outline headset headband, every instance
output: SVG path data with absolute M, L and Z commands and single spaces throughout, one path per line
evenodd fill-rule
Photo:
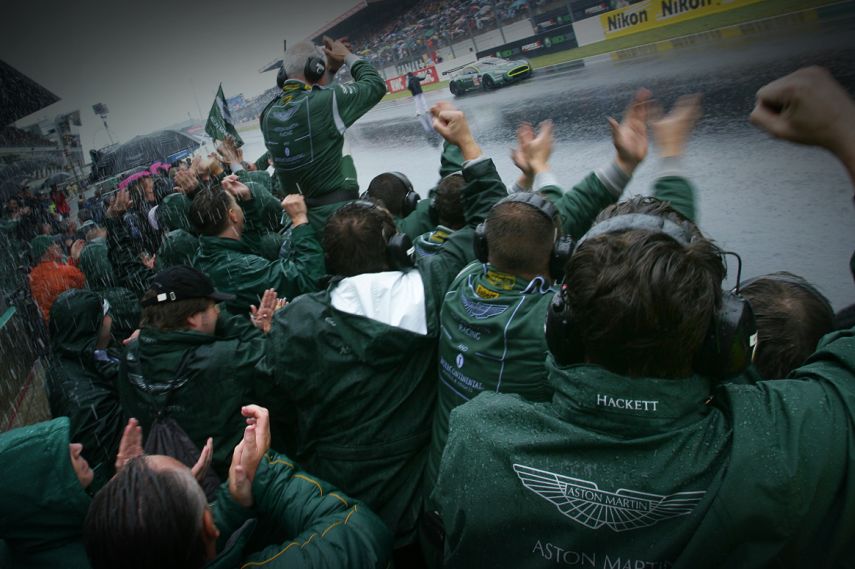
M 529 192 L 518 192 L 505 197 L 493 206 L 494 208 L 506 203 L 524 203 L 536 209 L 549 219 L 550 222 L 554 222 L 558 214 L 557 208 L 548 200 L 535 193 Z
M 615 216 L 596 224 L 579 240 L 577 247 L 587 240 L 610 233 L 616 233 L 633 230 L 643 230 L 655 233 L 664 233 L 682 245 L 687 246 L 692 240 L 692 234 L 687 228 L 663 217 L 647 214 L 634 213 Z

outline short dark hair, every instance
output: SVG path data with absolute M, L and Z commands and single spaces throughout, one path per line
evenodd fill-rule
M 166 569 L 195 569 L 203 567 L 206 562 L 205 544 L 202 535 L 202 518 L 206 503 L 204 493 L 189 473 L 151 468 L 146 462 L 146 457 L 139 457 L 132 460 L 96 494 L 89 507 L 84 526 L 84 541 L 87 554 L 94 569 L 111 569 L 118 567 L 133 569 L 144 569 L 155 567 Z
M 206 236 L 217 236 L 228 227 L 228 213 L 233 204 L 230 194 L 217 185 L 209 187 L 200 189 L 193 197 L 188 216 L 189 220 L 199 234 Z
M 393 174 L 389 173 L 382 173 L 373 178 L 370 183 L 366 192 L 367 196 L 383 205 L 394 217 L 401 217 L 403 210 L 403 206 L 404 198 L 409 190 L 402 180 Z
M 633 377 L 648 376 L 666 378 L 681 378 L 691 374 L 692 362 L 706 335 L 715 311 L 721 302 L 721 286 L 726 270 L 720 249 L 666 202 L 647 197 L 638 197 L 609 207 L 600 214 L 598 221 L 625 214 L 642 213 L 663 217 L 683 227 L 692 238 L 686 245 L 663 233 L 639 230 L 603 234 L 584 241 L 577 248 L 567 266 L 567 296 L 574 323 L 583 343 L 587 360 L 620 374 Z
M 832 331 L 834 323 L 834 313 L 828 300 L 815 288 L 802 278 L 791 273 L 781 272 L 753 279 L 739 290 L 751 305 L 757 325 L 758 341 L 753 361 L 758 372 L 766 379 L 785 378 L 814 352 L 820 339 L 826 334 Z
M 465 218 L 462 195 L 466 182 L 463 176 L 459 174 L 452 174 L 443 178 L 438 185 L 433 199 L 433 203 L 436 210 L 439 223 L 452 229 L 461 229 L 465 224 Z
M 194 298 L 142 307 L 140 326 L 154 328 L 165 331 L 187 329 L 187 318 L 208 309 L 215 301 L 209 298 Z M 159 293 L 154 290 L 148 290 L 141 299 L 142 303 L 155 297 Z
M 347 277 L 365 273 L 381 272 L 389 269 L 386 253 L 386 242 L 396 231 L 394 220 L 389 212 L 381 207 L 369 207 L 363 199 L 345 205 L 336 211 L 329 219 L 324 229 L 323 242 L 327 270 L 330 274 Z
M 499 270 L 513 274 L 542 272 L 548 270 L 550 255 L 557 232 L 557 224 L 531 205 L 519 202 L 505 202 L 495 205 L 489 212 L 486 219 L 486 234 L 489 250 L 489 262 Z

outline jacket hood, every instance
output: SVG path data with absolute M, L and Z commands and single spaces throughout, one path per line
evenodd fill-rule
M 54 351 L 58 355 L 78 358 L 93 351 L 103 319 L 103 299 L 99 294 L 83 289 L 71 289 L 61 294 L 55 301 L 51 308 L 49 327 L 51 345 Z
M 61 417 L 56 419 L 16 429 L 0 435 L 0 477 L 7 489 L 0 504 L 0 537 L 10 542 L 17 548 L 23 548 L 33 552 L 57 547 L 67 542 L 80 539 L 84 520 L 91 499 L 81 486 L 72 468 L 69 450 L 69 418 Z
M 177 229 L 182 229 L 192 233 L 192 228 L 188 218 L 191 200 L 182 193 L 173 193 L 165 197 L 157 210 L 157 220 L 162 230 L 171 231 Z

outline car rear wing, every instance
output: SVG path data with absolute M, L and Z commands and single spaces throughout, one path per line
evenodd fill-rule
M 477 62 L 473 62 L 465 64 L 452 68 L 442 72 L 442 76 L 447 75 L 453 73 L 460 70 L 464 68 L 475 64 Z

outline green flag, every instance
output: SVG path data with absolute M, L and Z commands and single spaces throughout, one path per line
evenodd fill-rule
M 231 117 L 223 91 L 221 83 L 211 108 L 205 128 L 206 133 L 210 135 L 213 139 L 224 141 L 226 136 L 234 137 L 236 146 L 239 147 L 243 145 L 243 141 L 238 134 Z

